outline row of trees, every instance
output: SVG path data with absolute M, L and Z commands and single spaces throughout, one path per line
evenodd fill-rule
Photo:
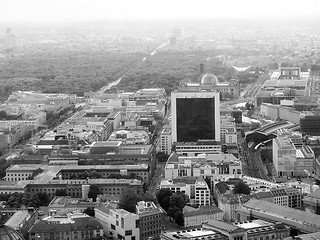
M 8 195 L 2 195 L 1 198 L 2 199 L 6 201 L 6 206 L 13 208 L 30 207 L 38 208 L 40 206 L 46 206 L 49 204 L 50 200 L 46 192 L 40 192 L 38 193 L 15 193 Z M 7 199 L 7 200 L 4 199 L 8 198 Z

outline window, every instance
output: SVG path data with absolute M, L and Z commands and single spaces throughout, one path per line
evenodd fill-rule
M 115 230 L 116 229 L 115 225 L 111 224 L 111 229 Z
M 132 235 L 132 230 L 126 230 L 125 232 L 125 236 L 129 236 Z
M 131 240 L 136 240 L 135 236 L 133 236 L 132 235 Z

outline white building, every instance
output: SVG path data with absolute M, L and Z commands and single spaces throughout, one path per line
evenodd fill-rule
M 211 220 L 222 220 L 223 218 L 223 211 L 214 205 L 210 205 L 212 206 L 201 206 L 198 208 L 194 208 L 189 206 L 185 206 L 183 209 L 184 221 L 184 226 L 187 227 L 192 227 L 201 226 L 202 224 L 207 222 Z
M 142 144 L 147 145 L 145 144 L 150 144 L 150 137 L 148 133 L 144 131 L 140 130 L 141 131 L 135 130 L 130 131 L 126 130 L 117 130 L 119 131 L 114 131 L 109 137 L 108 141 L 121 141 L 125 144 Z
M 130 240 L 134 239 L 138 240 L 140 238 L 139 223 L 139 215 L 132 213 L 122 209 L 111 209 L 110 212 L 109 225 L 110 223 L 110 232 L 113 237 L 117 239 Z
M 273 164 L 277 174 L 277 176 L 282 177 L 302 176 L 302 177 L 306 176 L 306 171 L 310 172 L 314 171 L 315 157 L 314 153 L 310 147 L 304 145 L 298 149 L 293 143 L 289 137 L 279 136 L 273 140 Z
M 208 177 L 216 179 L 220 179 L 224 176 L 237 178 L 242 177 L 242 164 L 234 155 L 221 153 L 220 154 L 210 155 L 201 154 L 196 157 L 192 157 L 180 156 L 173 152 L 169 158 L 165 166 L 165 179 L 172 179 L 180 177 Z
M 199 140 L 196 142 L 179 142 L 175 144 L 175 151 L 178 155 L 191 156 L 196 156 L 200 154 L 205 154 L 209 155 L 213 154 L 217 154 L 221 153 L 221 146 L 220 142 L 213 141 L 209 140 Z
M 210 196 L 211 196 L 209 187 L 208 186 L 204 179 L 200 177 L 180 177 L 182 178 L 178 178 L 166 180 L 162 180 L 160 184 L 160 188 L 168 188 L 174 193 L 178 192 L 182 192 L 186 194 L 189 198 L 190 199 L 190 203 L 201 205 L 203 206 L 210 205 Z
M 228 115 L 223 115 L 225 116 L 220 116 L 220 138 L 221 144 L 237 143 L 237 134 L 236 129 L 235 120 L 232 116 Z
M 160 151 L 162 152 L 166 152 L 164 153 L 169 154 L 171 153 L 172 145 L 172 140 L 171 129 L 165 128 L 164 128 L 161 133 L 160 136 Z
M 198 178 L 195 184 L 195 204 L 202 206 L 205 206 L 210 205 L 210 189 L 207 184 L 204 180 L 203 178 Z

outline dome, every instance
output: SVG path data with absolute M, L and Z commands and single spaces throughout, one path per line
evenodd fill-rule
M 0 227 L 0 239 L 3 240 L 24 240 L 24 239 L 20 233 L 8 226 L 1 224 Z
M 208 73 L 204 75 L 201 80 L 200 84 L 203 85 L 216 85 L 218 84 L 218 80 L 216 76 L 215 75 L 211 73 Z

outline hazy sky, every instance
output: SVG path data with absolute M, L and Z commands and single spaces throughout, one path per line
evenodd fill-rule
M 70 21 L 88 20 L 111 19 L 129 20 L 180 19 L 222 18 L 243 19 L 252 19 L 256 20 L 270 18 L 290 18 L 316 16 L 320 16 L 320 0 L 0 0 L 0 21 Z

